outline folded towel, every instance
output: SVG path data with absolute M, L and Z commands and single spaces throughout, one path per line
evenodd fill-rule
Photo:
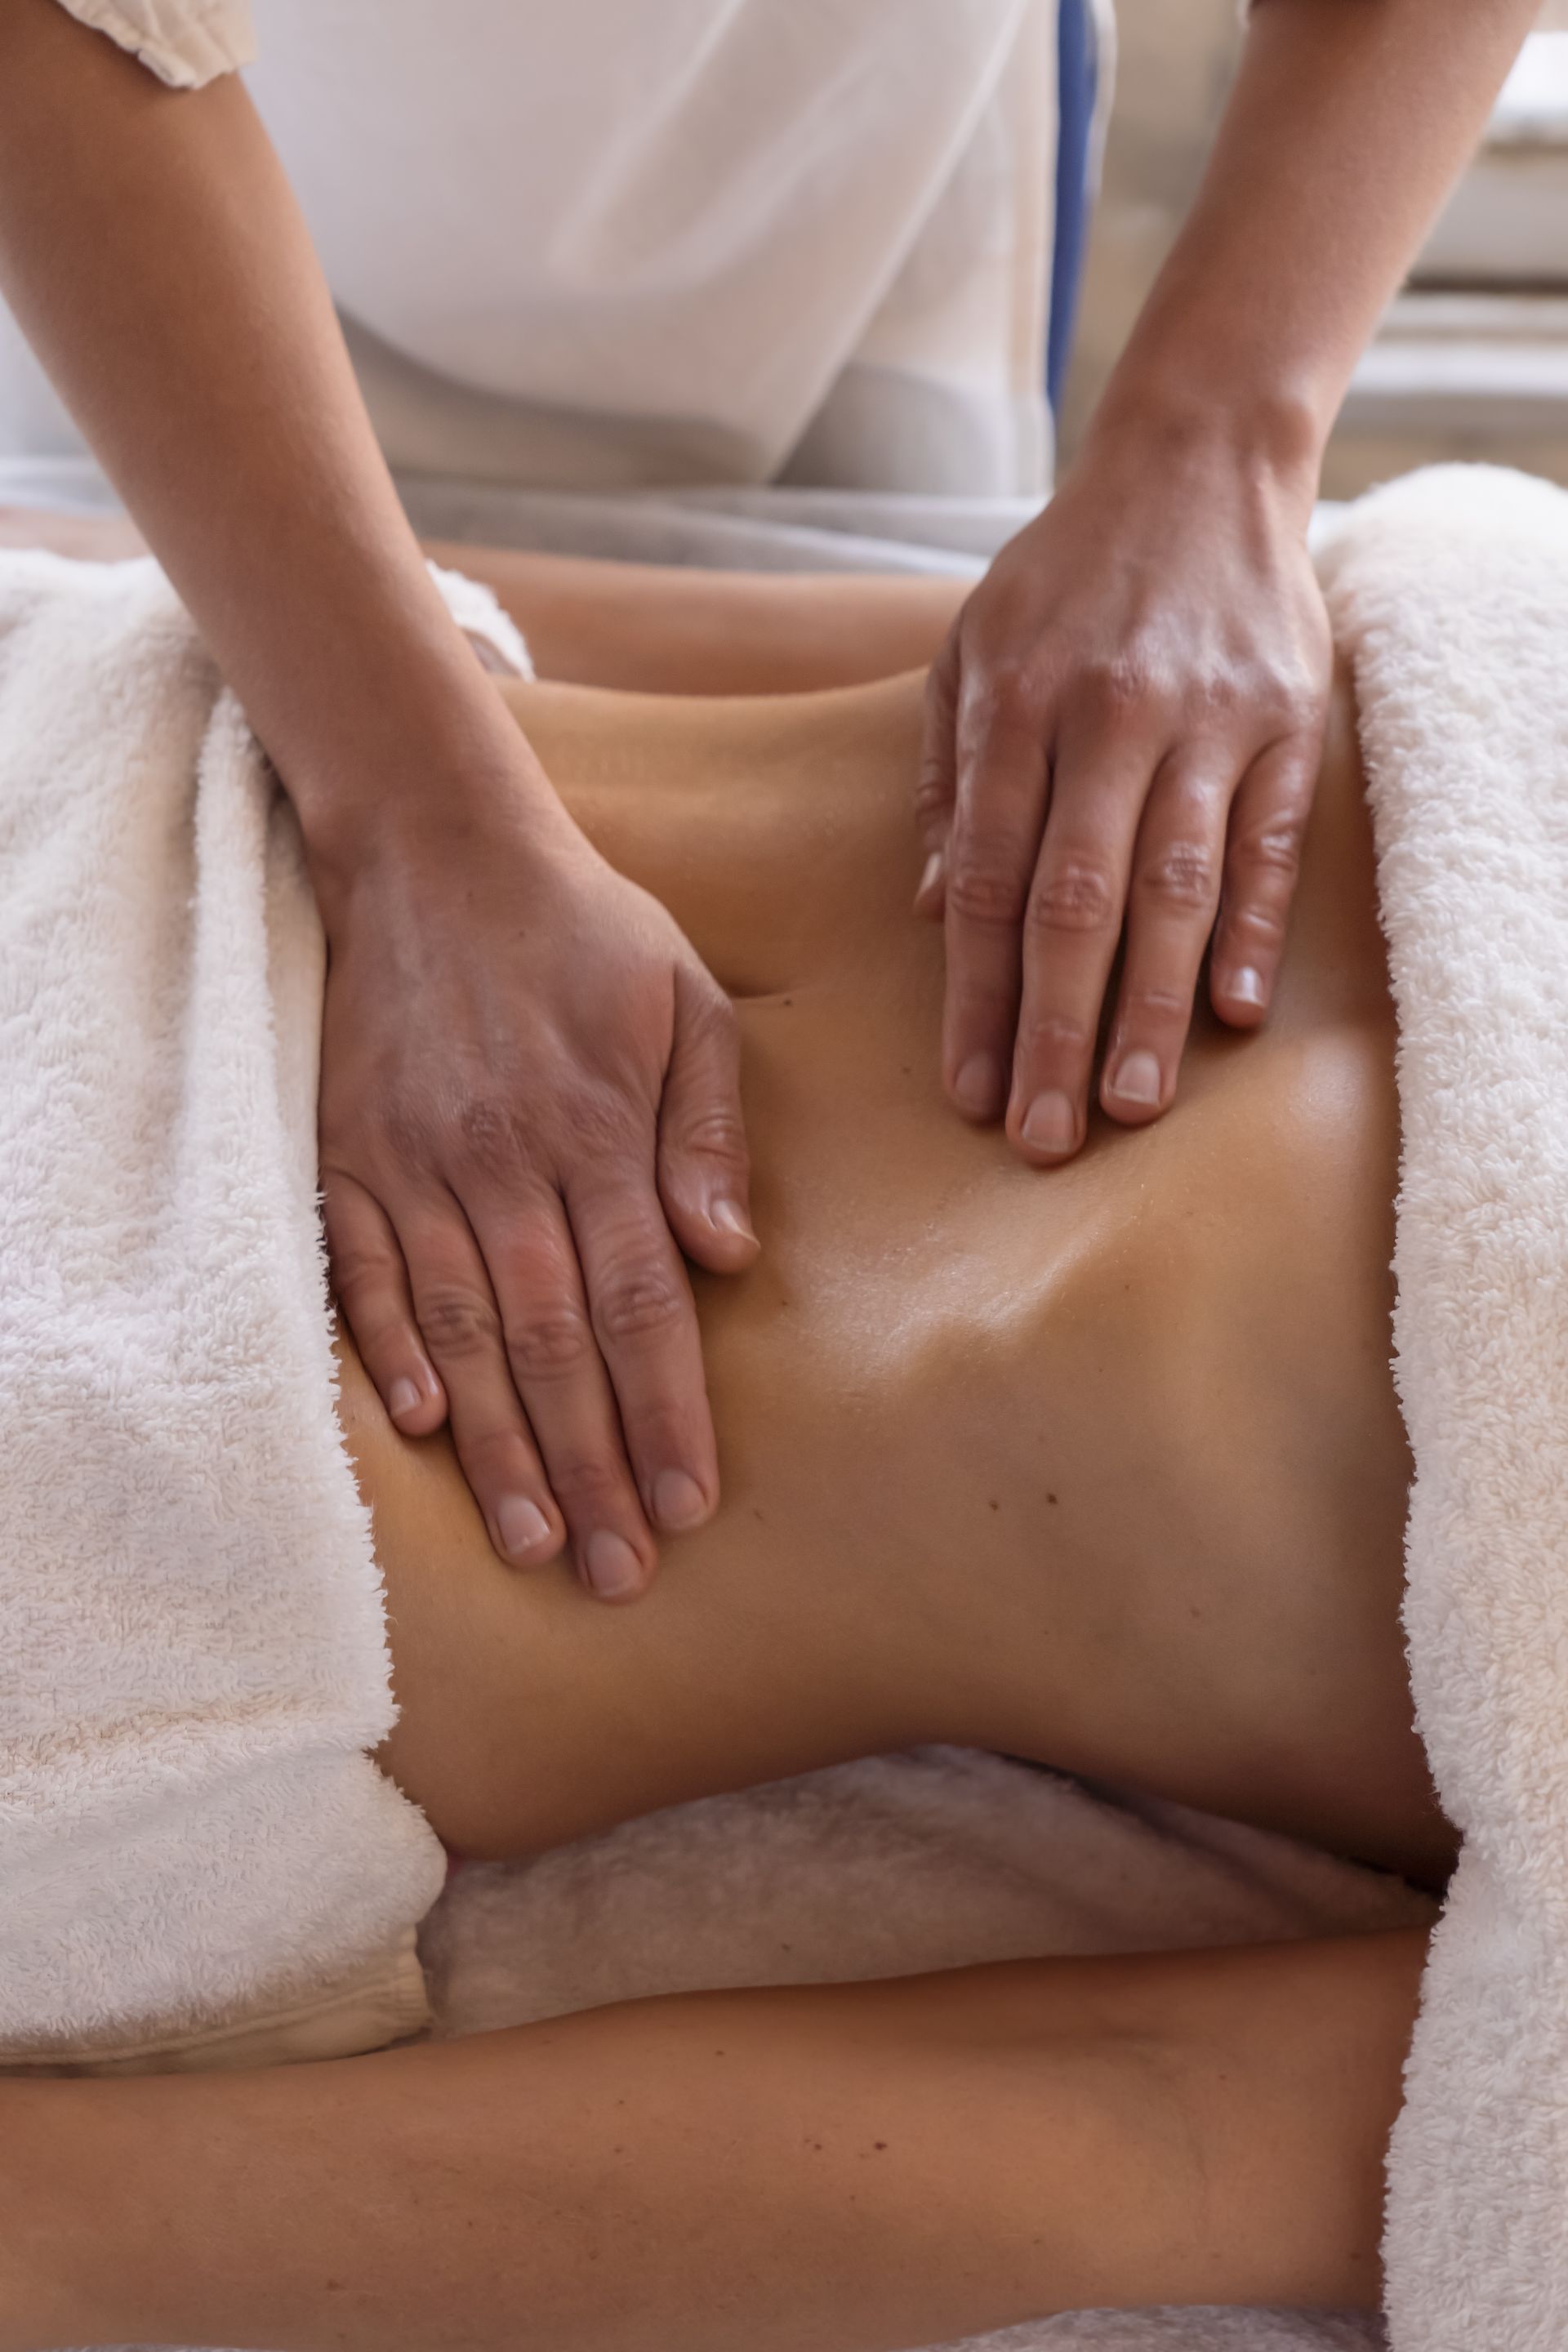
M 442 1887 L 445 1858 L 432 1832 L 368 1758 L 394 1722 L 379 1574 L 333 1414 L 333 1374 L 316 1204 L 315 1092 L 325 951 L 292 814 L 177 600 L 152 562 L 99 567 L 14 552 L 0 557 L 0 2062 L 189 2062 L 231 2037 L 300 2026 L 312 2055 L 388 2038 L 426 2015 L 410 1932 Z M 516 634 L 463 583 L 460 616 L 526 666 Z
M 1446 1808 L 1465 1834 L 1462 1856 L 1434 1943 L 1389 2171 L 1387 2302 L 1394 2352 L 1560 2352 L 1568 2340 L 1568 495 L 1495 468 L 1443 467 L 1407 478 L 1351 509 L 1324 551 L 1323 567 L 1336 633 L 1353 663 L 1397 1012 L 1403 1153 L 1396 1252 L 1396 1377 L 1415 1462 L 1407 1540 L 1406 1629 L 1419 1723 Z

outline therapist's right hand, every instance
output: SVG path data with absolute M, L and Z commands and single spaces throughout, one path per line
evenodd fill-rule
M 568 1540 L 580 1575 L 604 1599 L 633 1598 L 655 1570 L 655 1531 L 692 1528 L 716 1507 L 719 1477 L 696 1318 L 680 1251 L 711 1272 L 738 1272 L 754 1258 L 733 1009 L 666 911 L 598 857 L 550 793 L 492 798 L 434 824 L 395 823 L 342 891 L 321 894 L 329 943 L 320 1118 L 324 1212 L 333 1286 L 362 1357 L 396 1426 L 417 1436 L 449 1420 L 457 1454 L 501 1557 L 523 1567 L 550 1559 Z

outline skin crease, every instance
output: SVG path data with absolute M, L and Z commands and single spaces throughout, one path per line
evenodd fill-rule
M 527 1852 L 652 1805 L 916 1738 L 972 1739 L 1264 1821 L 1438 1878 L 1451 1852 L 1412 1730 L 1396 1618 L 1406 1462 L 1388 1374 L 1388 1245 L 1396 1143 L 1392 1033 L 1352 734 L 1342 701 L 1331 733 L 1276 1021 L 1258 1042 L 1200 1029 L 1177 1114 L 1139 1137 L 1102 1128 L 1059 1181 L 1041 1186 L 995 1137 L 952 1122 L 921 1048 L 941 1017 L 941 941 L 908 918 L 907 779 L 921 719 L 919 678 L 824 696 L 705 706 L 542 688 L 507 689 L 594 840 L 675 912 L 738 999 L 766 1252 L 749 1278 L 699 1294 L 727 1475 L 724 1509 L 634 1609 L 600 1610 L 560 1567 L 510 1572 L 496 1560 L 446 1438 L 397 1433 L 345 1342 L 342 1422 L 375 1523 L 402 1717 L 383 1761 L 451 1843 L 484 1853 Z M 1384 2149 L 1396 2107 L 1425 1938 L 1407 1933 L 1247 1951 L 1029 1962 L 880 1984 L 649 2000 L 447 2045 L 228 2077 L 0 2084 L 0 2352 L 119 2341 L 441 2352 L 546 2339 L 564 2352 L 724 2352 L 741 2311 L 763 2352 L 889 2352 L 1063 2308 L 1169 2302 L 1374 2303 Z

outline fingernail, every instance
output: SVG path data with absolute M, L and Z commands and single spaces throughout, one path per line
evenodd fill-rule
M 1227 992 L 1235 1001 L 1261 1006 L 1265 1000 L 1264 983 L 1261 973 L 1253 967 L 1243 967 L 1235 972 L 1230 981 Z
M 1129 1055 L 1121 1063 L 1110 1082 L 1109 1091 L 1121 1100 L 1141 1105 L 1158 1104 L 1161 1093 L 1161 1076 L 1159 1063 L 1151 1052 L 1141 1050 Z
M 536 1548 L 550 1536 L 549 1521 L 533 1501 L 526 1496 L 505 1496 L 496 1506 L 496 1520 L 503 1549 L 513 1557 Z
M 1065 1094 L 1054 1090 L 1042 1093 L 1032 1101 L 1021 1125 L 1021 1139 L 1033 1149 L 1053 1154 L 1070 1150 L 1076 1140 L 1077 1123 L 1071 1102 Z
M 637 1590 L 643 1582 L 643 1568 L 632 1547 L 620 1536 L 610 1530 L 598 1530 L 588 1538 L 584 1547 L 583 1562 L 588 1582 L 599 1598 L 613 1599 L 623 1597 Z
M 961 1107 L 974 1116 L 994 1114 L 1001 1080 L 1000 1068 L 994 1057 L 984 1052 L 971 1056 L 958 1071 L 953 1091 Z
M 710 1212 L 711 1223 L 719 1229 L 750 1241 L 755 1240 L 755 1234 L 740 1205 L 730 1199 L 721 1199 L 713 1203 Z
M 944 861 L 943 853 L 939 849 L 931 853 L 925 863 L 917 890 L 917 898 L 923 897 L 935 886 L 942 872 Z
M 653 1485 L 654 1516 L 663 1528 L 679 1532 L 694 1527 L 708 1517 L 708 1503 L 700 1486 L 689 1475 L 679 1469 L 668 1469 L 658 1474 Z
M 420 1390 L 414 1381 L 404 1376 L 394 1382 L 390 1391 L 388 1409 L 392 1417 L 395 1420 L 417 1410 L 423 1401 Z

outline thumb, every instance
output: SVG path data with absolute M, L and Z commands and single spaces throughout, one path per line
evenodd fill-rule
M 759 1246 L 750 1218 L 749 1164 L 740 1099 L 740 1036 L 733 1007 L 708 975 L 677 967 L 673 1043 L 658 1119 L 658 1175 L 660 1197 L 676 1240 L 692 1261 L 712 1272 L 737 1273 L 753 1262 Z
M 941 920 L 944 913 L 947 851 L 956 798 L 956 728 L 960 665 L 956 622 L 928 675 L 917 799 L 917 824 L 926 856 L 915 899 L 916 912 L 931 919 Z

